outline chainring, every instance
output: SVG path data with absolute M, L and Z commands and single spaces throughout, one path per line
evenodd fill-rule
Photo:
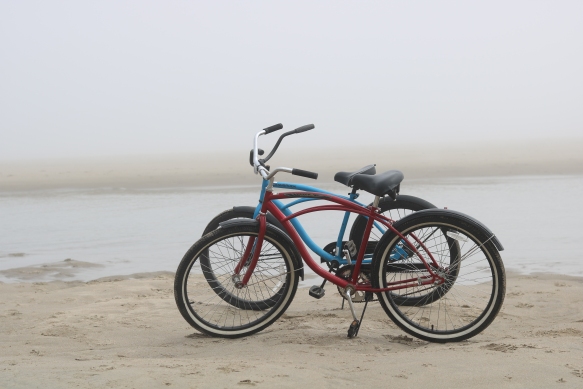
M 358 285 L 371 285 L 371 270 L 370 265 L 362 265 L 360 271 L 358 279 Z M 350 280 L 355 265 L 344 265 L 336 271 L 335 275 L 346 280 Z M 366 300 L 366 295 L 371 292 L 355 291 L 351 294 L 351 298 L 354 303 L 364 303 Z M 337 286 L 338 291 L 342 298 L 346 300 L 345 294 L 345 289 L 339 286 Z M 376 301 L 372 298 L 369 298 L 369 302 Z

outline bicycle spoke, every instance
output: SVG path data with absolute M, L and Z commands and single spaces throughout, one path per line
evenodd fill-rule
M 483 251 L 485 242 L 474 242 L 471 237 L 457 230 L 434 225 L 429 227 L 422 227 L 407 233 L 407 238 L 414 234 L 425 247 L 418 245 L 417 250 L 425 257 L 430 251 L 440 267 L 439 271 L 444 272 L 445 282 L 435 285 L 413 285 L 409 287 L 392 291 L 387 293 L 391 300 L 396 313 L 418 328 L 423 328 L 430 333 L 448 333 L 460 331 L 478 321 L 491 303 L 493 281 L 492 266 Z M 384 279 L 386 285 L 398 279 L 405 279 L 425 277 L 429 275 L 418 255 L 413 255 L 406 258 L 392 262 L 387 261 Z M 454 231 L 459 240 L 447 235 L 447 231 Z

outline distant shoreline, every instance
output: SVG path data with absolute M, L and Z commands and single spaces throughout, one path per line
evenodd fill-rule
M 464 145 L 403 145 L 391 147 L 375 147 L 368 149 L 335 150 L 327 153 L 312 151 L 292 152 L 283 148 L 269 163 L 273 166 L 288 166 L 318 172 L 320 176 L 317 182 L 333 182 L 334 172 L 355 170 L 371 163 L 377 163 L 377 172 L 393 169 L 403 170 L 406 179 L 427 179 L 465 177 L 535 175 L 574 175 L 583 174 L 583 140 L 543 141 L 468 144 Z M 259 180 L 248 163 L 248 153 L 246 149 L 239 152 L 216 152 L 211 154 L 139 156 L 74 159 L 42 159 L 27 161 L 0 161 L 0 191 L 13 191 L 68 188 L 74 189 L 97 188 L 155 188 L 253 185 Z M 312 180 L 290 176 L 279 180 L 316 183 Z

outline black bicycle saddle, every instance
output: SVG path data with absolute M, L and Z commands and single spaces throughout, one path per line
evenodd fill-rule
M 374 176 L 362 174 L 357 174 L 352 177 L 351 182 L 353 188 L 366 191 L 367 192 L 382 197 L 388 194 L 394 199 L 399 191 L 400 182 L 405 178 L 402 172 L 397 170 L 390 170 Z
M 377 172 L 374 164 L 373 165 L 369 165 L 362 168 L 356 171 L 352 172 L 339 172 L 334 175 L 334 180 L 347 186 L 352 186 L 351 182 L 354 176 L 359 174 L 366 175 L 373 175 Z

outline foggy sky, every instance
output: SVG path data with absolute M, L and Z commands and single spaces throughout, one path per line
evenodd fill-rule
M 583 137 L 583 1 L 396 2 L 326 1 L 81 1 L 1 1 L 0 6 L 0 159 L 95 156 L 249 149 L 254 132 L 280 121 L 289 129 L 308 123 L 317 125 L 314 131 L 296 137 L 286 147 L 322 147 L 328 151 L 351 145 L 448 142 Z

